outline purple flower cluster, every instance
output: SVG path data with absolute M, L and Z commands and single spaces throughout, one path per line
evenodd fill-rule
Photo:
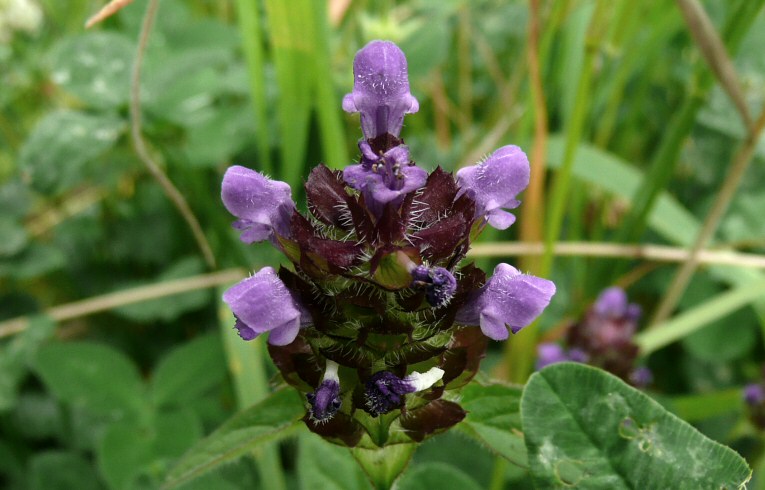
M 602 292 L 580 321 L 568 327 L 564 346 L 557 343 L 543 343 L 538 346 L 537 370 L 554 363 L 568 361 L 586 363 L 600 367 L 639 387 L 648 386 L 652 381 L 652 372 L 646 367 L 635 367 L 639 347 L 632 340 L 637 330 L 638 322 L 641 316 L 641 309 L 637 304 L 629 303 L 626 293 L 618 287 L 611 287 Z
M 760 381 L 748 384 L 742 389 L 742 400 L 746 406 L 748 418 L 755 427 L 760 430 L 765 430 L 765 365 L 762 370 Z
M 226 291 L 223 298 L 234 314 L 236 331 L 246 341 L 268 332 L 269 352 L 285 381 L 305 394 L 307 413 L 304 421 L 311 430 L 332 441 L 353 447 L 364 437 L 379 446 L 391 442 L 374 419 L 389 413 L 402 429 L 400 437 L 419 440 L 457 424 L 466 414 L 458 404 L 441 398 L 445 391 L 460 389 L 475 375 L 489 340 L 504 340 L 529 324 L 546 308 L 556 290 L 552 282 L 522 273 L 508 264 L 498 264 L 491 279 L 472 264 L 462 264 L 471 242 L 487 225 L 506 230 L 516 219 L 509 211 L 520 204 L 516 197 L 529 183 L 529 161 L 517 146 L 504 146 L 481 163 L 461 169 L 455 176 L 438 168 L 429 173 L 414 163 L 400 135 L 405 114 L 416 113 L 420 105 L 410 92 L 405 55 L 394 43 L 374 40 L 358 52 L 354 61 L 354 89 L 342 100 L 345 111 L 360 113 L 362 133 L 359 161 L 336 172 L 323 165 L 314 168 L 305 185 L 309 213 L 298 212 L 288 185 L 238 165 L 228 169 L 222 183 L 222 201 L 237 219 L 233 225 L 245 243 L 268 240 L 291 260 L 292 268 L 265 268 Z

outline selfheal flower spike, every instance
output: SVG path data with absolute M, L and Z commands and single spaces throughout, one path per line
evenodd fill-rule
M 330 360 L 326 360 L 326 367 L 322 382 L 315 392 L 306 394 L 307 400 L 311 406 L 310 414 L 313 420 L 322 423 L 329 421 L 335 415 L 342 405 L 342 401 L 340 397 L 340 384 L 338 374 L 338 364 Z
M 443 377 L 444 372 L 441 368 L 434 367 L 424 373 L 414 372 L 402 379 L 389 371 L 381 371 L 376 373 L 366 382 L 364 395 L 366 402 L 366 411 L 375 417 L 389 412 L 401 406 L 404 400 L 404 395 L 421 391 L 429 388 Z
M 418 100 L 410 94 L 406 58 L 402 51 L 393 42 L 376 40 L 369 43 L 356 53 L 353 64 L 354 78 L 354 90 L 344 97 L 342 105 L 346 112 L 360 112 L 362 131 L 368 140 L 387 133 L 398 136 L 402 128 L 404 115 L 417 112 L 419 108 Z
M 241 338 L 245 340 L 252 340 L 258 335 L 270 331 L 268 342 L 275 345 L 286 345 L 292 342 L 298 334 L 300 326 L 311 323 L 311 318 L 280 279 L 272 267 L 264 267 L 259 272 L 229 288 L 223 295 L 224 302 L 230 307 L 236 318 L 235 327 L 238 331 Z
M 551 281 L 522 273 L 510 265 L 502 263 L 495 268 L 493 277 L 457 312 L 456 321 L 466 325 L 478 325 L 486 336 L 494 340 L 506 340 L 509 335 L 506 325 L 509 325 L 511 332 L 516 333 L 529 324 L 543 311 L 556 291 L 555 286 Z
M 463 168 L 457 172 L 456 177 L 460 190 L 458 197 L 466 193 L 476 201 L 476 218 L 485 218 L 492 227 L 501 230 L 508 229 L 515 221 L 515 216 L 502 208 L 512 209 L 517 207 L 520 203 L 515 196 L 528 186 L 530 178 L 530 168 L 528 160 L 524 152 L 517 146 L 510 145 L 499 148 L 491 156 L 481 163 Z
M 257 172 L 241 166 L 232 166 L 226 172 L 223 179 L 221 196 L 224 204 L 229 211 L 239 219 L 233 223 L 233 227 L 241 231 L 240 239 L 247 244 L 265 240 L 273 237 L 274 232 L 284 236 L 288 235 L 290 219 L 295 208 L 289 185 L 284 182 L 272 180 Z
M 242 167 L 232 167 L 224 177 L 222 197 L 227 208 L 237 217 L 236 225 L 245 243 L 270 239 L 292 264 L 277 273 L 268 267 L 226 291 L 224 298 L 236 316 L 236 329 L 245 341 L 269 331 L 269 352 L 284 381 L 305 395 L 306 412 L 302 419 L 309 430 L 336 444 L 367 447 L 422 440 L 456 425 L 467 413 L 458 403 L 459 392 L 477 373 L 490 339 L 502 339 L 531 322 L 545 307 L 556 289 L 549 281 L 522 274 L 508 265 L 498 266 L 492 279 L 473 264 L 462 263 L 473 240 L 487 222 L 504 229 L 516 218 L 505 210 L 519 205 L 516 196 L 528 183 L 528 162 L 517 147 L 501 147 L 484 163 L 461 171 L 458 178 L 438 167 L 430 174 L 415 164 L 400 134 L 405 114 L 418 110 L 417 100 L 410 94 L 406 59 L 400 49 L 388 41 L 374 41 L 359 51 L 354 61 L 354 88 L 343 100 L 343 109 L 360 113 L 363 136 L 358 143 L 360 159 L 341 171 L 320 165 L 312 170 L 305 184 L 306 208 L 295 209 L 287 185 Z M 423 372 L 414 371 L 419 365 L 431 368 Z M 382 424 L 374 417 L 387 413 Z M 388 430 L 400 431 L 391 438 Z
M 757 406 L 765 401 L 765 390 L 761 384 L 757 383 L 746 385 L 743 391 L 743 398 L 747 405 L 752 406 Z

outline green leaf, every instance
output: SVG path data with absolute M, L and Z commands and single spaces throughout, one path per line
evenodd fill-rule
M 481 490 L 482 487 L 472 478 L 463 472 L 445 463 L 429 462 L 416 466 L 402 476 L 396 487 L 399 490 L 428 490 L 436 488 L 440 490 Z
M 54 50 L 51 57 L 53 61 L 52 78 L 55 83 L 75 95 L 90 107 L 111 108 L 126 104 L 129 94 L 131 69 L 134 55 L 134 41 L 126 36 L 110 31 L 98 31 L 71 38 L 64 38 L 63 42 Z
M 30 478 L 29 490 L 69 490 L 73 489 L 84 490 L 97 490 L 102 488 L 97 475 L 92 466 L 81 455 L 70 452 L 51 452 L 38 453 L 31 459 L 29 472 Z
M 305 490 L 319 489 L 326 490 L 354 490 L 371 488 L 364 474 L 347 448 L 335 445 L 310 432 L 306 431 L 300 436 L 298 459 L 300 463 L 297 470 L 301 488 Z
M 301 397 L 292 388 L 279 390 L 255 405 L 235 416 L 206 438 L 201 441 L 185 454 L 169 473 L 163 488 L 172 488 L 203 474 L 223 464 L 241 456 L 257 446 L 285 437 L 298 426 L 297 421 L 306 413 Z
M 359 447 L 355 447 L 351 449 L 351 453 L 368 477 L 375 488 L 389 489 L 406 468 L 414 452 L 416 445 L 411 443 L 389 445 L 382 448 L 374 448 L 370 449 Z
M 225 376 L 226 370 L 220 337 L 216 334 L 209 334 L 195 339 L 181 346 L 176 348 L 163 358 L 154 372 L 151 384 L 151 394 L 156 406 L 183 406 L 204 394 L 215 386 L 220 384 Z
M 521 388 L 516 386 L 500 384 L 481 385 L 477 382 L 473 382 L 463 389 L 460 404 L 468 413 L 466 417 L 458 427 L 494 452 L 515 464 L 524 467 L 528 466 L 526 451 L 522 435 L 520 410 Z
M 142 302 L 117 308 L 115 312 L 137 322 L 146 322 L 159 319 L 168 322 L 174 320 L 184 313 L 200 308 L 210 300 L 210 293 L 206 290 L 199 290 L 186 293 Z M 155 279 L 144 284 L 153 284 L 159 282 L 189 277 L 204 272 L 204 263 L 197 257 L 185 257 L 174 263 Z M 139 284 L 132 284 L 133 287 Z
M 66 265 L 67 259 L 66 255 L 58 248 L 54 246 L 37 242 L 30 242 L 28 246 L 17 254 L 5 260 L 0 259 L 0 277 L 9 277 L 14 279 L 23 280 L 31 279 L 61 268 Z
M 49 394 L 39 391 L 23 391 L 19 397 L 10 419 L 11 423 L 24 437 L 33 440 L 41 440 L 57 438 L 63 434 L 64 422 L 63 411 L 58 401 Z
M 202 434 L 201 424 L 197 416 L 190 410 L 181 410 L 159 414 L 146 426 L 134 423 L 114 423 L 107 428 L 97 448 L 97 452 L 99 468 L 112 488 L 131 488 L 130 484 L 143 474 L 155 474 L 166 465 L 168 461 L 178 457 L 200 438 Z
M 751 476 L 751 471 L 744 460 L 733 451 L 707 438 L 691 426 L 665 410 L 657 402 L 608 373 L 589 366 L 573 363 L 560 363 L 549 366 L 531 377 L 523 393 L 521 407 L 531 472 L 537 486 L 543 488 L 569 486 L 592 489 L 671 488 L 675 489 L 742 488 Z
M 19 157 L 19 167 L 34 188 L 43 193 L 55 193 L 71 187 L 83 180 L 85 165 L 99 156 L 114 145 L 125 127 L 124 121 L 114 116 L 104 115 L 92 115 L 81 112 L 65 110 L 58 110 L 48 114 L 38 123 L 22 146 Z
M 0 242 L 0 257 L 6 257 L 14 255 L 24 248 L 27 243 L 27 233 L 23 226 L 14 218 L 10 216 L 4 215 L 0 217 L 0 234 L 3 238 Z
M 574 176 L 628 202 L 640 186 L 644 176 L 637 168 L 615 155 L 588 144 L 580 144 L 577 149 L 572 171 Z M 673 197 L 665 191 L 660 196 L 649 218 L 649 224 L 654 230 L 665 238 L 680 245 L 687 245 L 691 244 L 699 228 L 697 219 Z M 565 137 L 561 135 L 552 135 L 548 141 L 548 163 L 551 168 L 558 168 L 561 164 L 565 147 Z
M 146 402 L 144 386 L 136 367 L 122 352 L 105 345 L 82 342 L 54 343 L 41 348 L 38 353 L 33 367 L 51 392 L 60 399 L 68 403 L 84 407 L 95 413 L 108 415 L 116 419 L 131 415 L 144 415 L 148 409 Z
M 31 319 L 28 327 L 9 342 L 0 346 L 0 413 L 13 407 L 17 401 L 19 385 L 28 371 L 27 367 L 31 363 L 41 344 L 52 336 L 56 325 L 48 318 L 39 316 Z

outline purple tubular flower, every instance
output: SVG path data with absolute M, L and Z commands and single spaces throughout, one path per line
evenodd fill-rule
M 636 367 L 629 375 L 629 380 L 633 386 L 640 388 L 648 387 L 653 381 L 653 375 L 652 371 L 648 368 L 644 366 Z
M 618 318 L 624 316 L 627 310 L 628 304 L 627 296 L 624 290 L 618 287 L 610 287 L 601 292 L 593 306 L 594 311 L 599 315 L 607 317 Z
M 536 369 L 539 370 L 546 366 L 553 364 L 570 360 L 568 355 L 564 350 L 562 346 L 556 343 L 542 343 L 537 346 L 537 356 Z
M 429 268 L 423 265 L 415 267 L 412 271 L 413 285 L 426 287 L 426 299 L 429 304 L 434 307 L 438 307 L 445 306 L 451 300 L 455 293 L 457 288 L 457 282 L 453 275 L 446 269 L 442 267 L 437 267 Z
M 426 171 L 410 162 L 408 146 L 402 145 L 391 148 L 382 155 L 376 155 L 367 141 L 360 141 L 359 146 L 362 155 L 361 164 L 347 166 L 343 172 L 343 179 L 350 186 L 362 192 L 368 209 L 377 217 L 381 216 L 386 204 L 390 203 L 397 208 L 403 201 L 405 195 L 425 185 L 428 175 Z
M 530 169 L 529 162 L 524 152 L 518 146 L 508 145 L 498 149 L 487 159 L 481 163 L 463 168 L 457 172 L 456 176 L 460 189 L 457 198 L 466 192 L 476 203 L 476 218 L 485 218 L 492 227 L 501 230 L 508 229 L 515 221 L 515 216 L 502 208 L 515 209 L 520 203 L 515 196 L 528 186 L 530 177 Z
M 522 273 L 510 265 L 502 263 L 495 268 L 493 277 L 457 312 L 456 321 L 466 325 L 479 325 L 484 335 L 494 340 L 505 340 L 509 336 L 506 324 L 514 334 L 532 322 L 545 308 L 556 291 L 555 286 L 551 281 Z
M 221 197 L 226 208 L 239 219 L 233 223 L 233 227 L 241 231 L 240 239 L 247 244 L 272 238 L 274 232 L 283 236 L 288 236 L 290 219 L 295 206 L 292 200 L 289 185 L 284 182 L 272 180 L 257 172 L 241 166 L 232 166 L 226 172 L 223 179 Z
M 410 94 L 406 56 L 393 42 L 376 40 L 369 43 L 358 51 L 354 59 L 354 90 L 345 96 L 342 103 L 343 110 L 350 113 L 360 112 L 361 124 L 365 138 L 370 139 L 388 133 L 397 137 L 402 129 L 404 114 L 417 112 L 419 108 L 418 101 Z
M 364 395 L 366 402 L 366 411 L 374 417 L 387 413 L 401 406 L 404 400 L 404 395 L 424 390 L 430 387 L 443 377 L 444 371 L 436 366 L 424 373 L 414 372 L 402 379 L 389 371 L 380 371 L 371 376 L 365 385 Z
M 569 349 L 568 356 L 569 360 L 573 362 L 586 363 L 589 361 L 590 357 L 584 350 L 574 347 Z
M 308 401 L 311 406 L 310 415 L 312 419 L 318 422 L 327 422 L 335 415 L 342 405 L 342 400 L 340 397 L 340 387 L 338 373 L 338 364 L 327 359 L 325 373 L 322 382 L 315 392 L 306 395 Z
M 756 406 L 762 404 L 765 400 L 765 390 L 761 384 L 757 383 L 746 385 L 743 391 L 743 398 L 747 405 L 752 406 Z
M 270 332 L 268 343 L 279 346 L 290 344 L 297 336 L 301 326 L 312 323 L 310 315 L 299 303 L 277 275 L 275 270 L 270 267 L 264 267 L 259 272 L 229 288 L 223 295 L 224 302 L 228 304 L 236 318 L 235 327 L 238 331 L 241 338 L 245 340 L 252 340 L 258 335 L 266 332 Z

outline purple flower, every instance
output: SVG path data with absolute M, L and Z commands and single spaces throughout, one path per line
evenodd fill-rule
M 619 319 L 624 318 L 634 322 L 638 321 L 642 313 L 639 305 L 628 303 L 626 292 L 622 289 L 618 287 L 611 287 L 601 292 L 593 306 L 593 310 L 600 316 L 615 319 Z
M 765 390 L 761 384 L 757 383 L 753 383 L 745 386 L 743 393 L 743 398 L 746 403 L 750 406 L 756 406 L 762 404 L 765 400 Z
M 389 412 L 401 406 L 404 400 L 404 395 L 425 390 L 440 380 L 444 376 L 444 371 L 436 366 L 424 373 L 414 372 L 402 379 L 389 371 L 380 371 L 371 376 L 365 384 L 364 396 L 366 403 L 366 411 L 375 417 Z
M 648 368 L 644 366 L 636 367 L 629 375 L 629 380 L 633 386 L 640 388 L 648 387 L 653 381 L 653 375 L 652 371 Z
M 342 405 L 342 401 L 340 397 L 340 387 L 338 373 L 338 364 L 330 360 L 327 360 L 323 380 L 315 392 L 306 395 L 308 401 L 311 406 L 310 414 L 311 418 L 317 422 L 327 422 L 335 415 Z
M 455 278 L 448 270 L 442 267 L 435 267 L 429 268 L 424 265 L 416 266 L 412 271 L 413 285 L 426 288 L 426 299 L 429 304 L 434 307 L 438 307 L 445 306 L 451 300 L 455 293 L 457 288 L 457 283 Z
M 268 342 L 278 346 L 290 344 L 297 336 L 301 325 L 312 324 L 310 316 L 299 303 L 271 267 L 264 267 L 259 272 L 229 288 L 223 295 L 224 302 L 228 304 L 236 319 L 235 327 L 243 340 L 251 340 L 261 333 L 270 332 Z
M 240 239 L 247 244 L 272 238 L 274 232 L 283 236 L 288 236 L 290 220 L 295 207 L 289 185 L 284 182 L 272 180 L 257 172 L 241 166 L 232 166 L 226 172 L 223 179 L 221 197 L 226 208 L 239 219 L 233 223 L 233 227 L 241 231 Z
M 560 362 L 568 361 L 573 362 L 586 363 L 589 359 L 587 353 L 577 348 L 573 348 L 567 351 L 560 345 L 556 343 L 542 343 L 537 346 L 537 358 L 536 369 L 539 370 L 548 365 Z
M 484 217 L 492 227 L 501 230 L 507 229 L 515 222 L 515 216 L 502 208 L 511 209 L 518 207 L 520 203 L 515 196 L 528 186 L 530 177 L 530 169 L 528 160 L 525 154 L 519 147 L 510 145 L 499 148 L 487 159 L 479 164 L 463 168 L 457 172 L 456 176 L 460 189 L 457 197 L 465 193 L 476 202 L 476 218 Z
M 417 112 L 419 108 L 418 101 L 410 94 L 406 58 L 403 52 L 392 41 L 371 41 L 357 53 L 354 59 L 354 90 L 345 96 L 342 103 L 343 110 L 351 113 L 360 112 L 362 130 L 366 139 L 371 139 L 387 133 L 398 136 L 402 128 L 404 115 Z
M 555 292 L 555 286 L 551 281 L 522 273 L 510 265 L 502 263 L 495 268 L 493 277 L 457 312 L 456 321 L 466 325 L 479 325 L 484 335 L 494 340 L 505 340 L 509 337 L 507 325 L 514 334 L 531 323 L 546 308 Z
M 405 195 L 425 185 L 428 175 L 426 171 L 415 165 L 410 161 L 408 148 L 404 145 L 395 146 L 381 155 L 376 154 L 365 140 L 358 144 L 362 155 L 361 164 L 347 166 L 343 172 L 343 179 L 350 186 L 362 192 L 367 208 L 377 217 L 381 216 L 386 204 L 390 203 L 397 208 L 402 202 Z
M 537 346 L 537 358 L 536 369 L 539 370 L 548 365 L 566 361 L 568 361 L 569 357 L 562 346 L 556 343 L 542 343 Z

